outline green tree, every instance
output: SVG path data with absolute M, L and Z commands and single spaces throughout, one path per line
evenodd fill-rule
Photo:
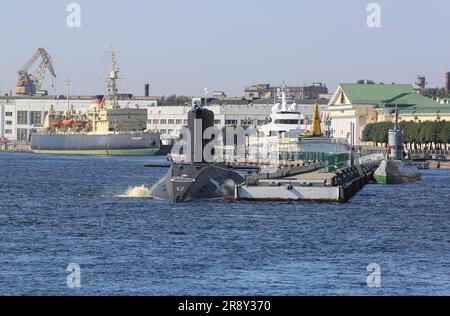
M 372 131 L 374 124 L 368 124 L 363 131 L 362 136 L 362 140 L 365 142 L 373 142 L 374 140 L 372 138 Z
M 180 96 L 172 95 L 168 97 L 163 99 L 161 105 L 164 106 L 180 106 L 188 104 L 190 104 L 192 100 L 192 98 L 185 96 Z
M 363 132 L 363 141 L 370 142 L 374 142 L 376 145 L 381 144 L 387 144 L 388 142 L 389 134 L 389 130 L 393 129 L 395 125 L 391 122 L 381 122 L 379 123 L 371 124 L 367 125 Z

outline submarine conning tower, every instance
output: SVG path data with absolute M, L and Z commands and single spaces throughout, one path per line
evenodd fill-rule
M 399 117 L 398 108 L 396 105 L 395 112 L 395 125 L 393 130 L 389 130 L 388 137 L 388 142 L 391 149 L 391 153 L 388 155 L 391 160 L 404 160 L 403 153 L 404 153 L 403 138 L 402 131 L 399 122 Z
M 192 163 L 207 163 L 203 154 L 205 146 L 212 140 L 204 139 L 204 132 L 209 128 L 214 127 L 214 112 L 204 108 L 200 107 L 196 107 L 189 111 L 188 116 L 188 129 L 191 136 L 190 141 L 189 152 L 185 154 L 187 154 L 188 161 Z

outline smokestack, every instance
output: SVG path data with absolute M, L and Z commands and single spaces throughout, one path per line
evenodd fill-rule
M 446 93 L 449 93 L 450 91 L 450 72 L 447 72 L 446 74 L 445 85 L 445 89 Z
M 150 85 L 149 84 L 145 84 L 145 97 L 149 97 L 149 91 Z

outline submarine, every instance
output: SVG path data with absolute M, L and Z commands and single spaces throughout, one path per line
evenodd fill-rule
M 209 128 L 214 126 L 214 113 L 211 111 L 202 107 L 194 105 L 188 114 L 188 124 L 187 129 L 191 136 L 187 141 L 190 145 L 188 151 L 182 153 L 186 159 L 182 162 L 177 162 L 173 161 L 167 165 L 169 169 L 166 175 L 154 184 L 150 190 L 151 197 L 177 203 L 187 202 L 195 200 L 222 198 L 234 195 L 235 187 L 244 182 L 244 178 L 233 168 L 229 166 L 224 162 L 210 162 L 206 160 L 204 154 L 205 148 L 211 140 L 207 140 L 203 139 L 204 132 Z M 146 167 L 152 167 L 150 164 Z

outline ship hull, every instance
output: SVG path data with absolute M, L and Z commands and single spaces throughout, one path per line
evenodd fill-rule
M 166 176 L 159 180 L 150 190 L 152 197 L 176 203 L 192 201 L 193 200 L 222 198 L 233 196 L 236 185 L 240 184 L 244 181 L 243 177 L 233 170 L 229 170 L 225 164 L 211 164 L 198 163 L 194 164 L 173 164 L 169 170 Z
M 159 150 L 159 134 L 155 133 L 129 134 L 123 134 L 99 135 L 33 135 L 31 143 L 31 149 L 34 153 L 43 154 L 56 154 L 79 155 L 103 155 L 140 156 L 155 155 Z
M 413 182 L 421 180 L 422 175 L 417 167 L 408 162 L 397 160 L 383 160 L 379 168 L 375 171 L 374 176 L 375 181 L 379 184 L 399 184 Z

